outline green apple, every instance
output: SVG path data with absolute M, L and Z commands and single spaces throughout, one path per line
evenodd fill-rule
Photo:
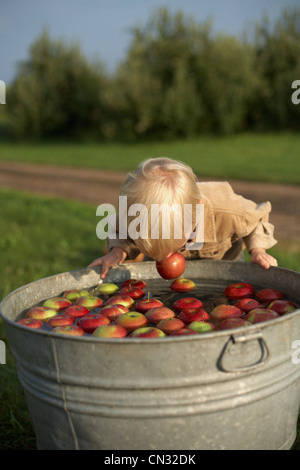
M 204 333 L 212 331 L 216 329 L 215 325 L 211 323 L 202 321 L 194 321 L 189 324 L 188 328 L 198 333 Z
M 98 285 L 96 289 L 98 293 L 110 295 L 116 293 L 119 289 L 119 288 L 116 284 L 110 283 L 103 283 L 99 285 Z

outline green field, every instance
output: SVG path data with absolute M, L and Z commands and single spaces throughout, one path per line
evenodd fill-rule
M 203 137 L 192 140 L 182 140 L 167 142 L 122 143 L 96 143 L 18 144 L 0 143 L 0 159 L 9 161 L 30 162 L 69 166 L 131 171 L 140 161 L 151 157 L 166 156 L 183 161 L 189 164 L 200 177 L 210 177 L 226 179 L 238 179 L 252 181 L 280 182 L 290 184 L 300 184 L 300 165 L 299 160 L 300 134 L 287 133 L 273 134 L 245 134 L 223 137 Z
M 92 260 L 101 255 L 103 247 L 103 241 L 98 240 L 96 236 L 96 221 L 95 208 L 91 205 L 81 204 L 62 200 L 36 196 L 0 189 L 0 250 L 1 256 L 0 291 L 0 299 L 16 288 L 30 282 L 53 274 L 86 267 Z M 5 341 L 7 345 L 7 365 L 0 365 L 0 449 L 35 449 L 35 440 L 23 394 L 16 372 L 15 362 L 9 350 L 3 321 L 0 319 L 0 339 Z

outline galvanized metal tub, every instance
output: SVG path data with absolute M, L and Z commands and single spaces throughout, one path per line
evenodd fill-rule
M 226 449 L 290 449 L 295 439 L 300 399 L 300 365 L 291 359 L 295 356 L 295 342 L 300 340 L 300 310 L 271 321 L 232 330 L 213 332 L 195 336 L 142 339 L 110 339 L 64 336 L 46 331 L 30 329 L 16 323 L 22 311 L 48 297 L 57 295 L 68 289 L 93 287 L 99 283 L 99 269 L 84 269 L 45 278 L 17 289 L 1 302 L 1 315 L 5 322 L 10 347 L 16 360 L 19 378 L 23 386 L 34 428 L 39 449 L 169 450 Z M 282 291 L 300 305 L 299 273 L 279 268 L 272 268 L 266 271 L 251 263 L 222 261 L 188 261 L 184 276 L 195 280 L 198 290 L 192 294 L 199 297 L 220 292 L 230 281 L 251 282 L 255 287 L 272 287 Z M 153 262 L 123 264 L 111 270 L 105 282 L 120 282 L 128 278 L 140 278 L 146 280 L 151 288 L 168 293 L 170 282 L 159 279 Z

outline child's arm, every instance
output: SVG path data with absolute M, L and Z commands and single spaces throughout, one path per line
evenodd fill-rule
M 270 266 L 277 266 L 278 264 L 276 259 L 267 253 L 266 252 L 264 248 L 253 248 L 250 253 L 251 255 L 251 261 L 259 265 L 265 269 L 269 269 Z
M 117 246 L 112 248 L 110 252 L 102 257 L 98 258 L 88 265 L 88 267 L 91 267 L 102 266 L 101 271 L 101 276 L 100 274 L 101 280 L 105 278 L 110 267 L 112 267 L 116 266 L 121 263 L 126 259 L 127 255 L 126 251 L 125 251 L 120 247 Z

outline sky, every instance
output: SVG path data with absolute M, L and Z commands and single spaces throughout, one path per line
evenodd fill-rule
M 82 51 L 90 60 L 98 59 L 105 65 L 108 72 L 112 72 L 118 63 L 124 59 L 132 38 L 130 31 L 133 26 L 144 26 L 155 10 L 160 7 L 168 7 L 172 13 L 182 10 L 187 16 L 191 16 L 199 23 L 212 19 L 214 31 L 237 35 L 250 28 L 257 22 L 261 21 L 266 14 L 272 22 L 279 18 L 284 8 L 300 6 L 300 0 L 0 0 L 0 80 L 8 83 L 15 77 L 18 62 L 28 59 L 29 47 L 46 27 L 52 39 L 62 39 L 69 43 L 78 42 Z

